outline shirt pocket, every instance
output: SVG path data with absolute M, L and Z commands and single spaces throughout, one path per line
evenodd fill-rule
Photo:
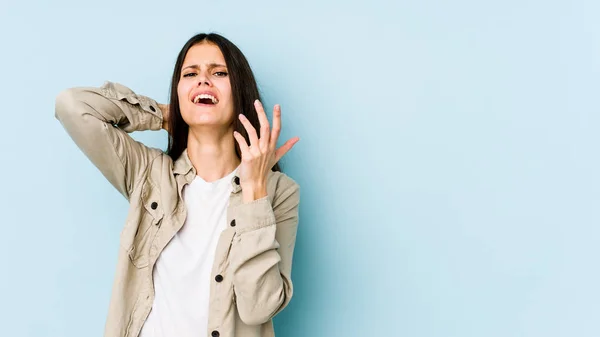
M 126 250 L 131 263 L 138 268 L 143 268 L 147 267 L 149 263 L 150 249 L 155 239 L 162 222 L 164 215 L 159 188 L 149 181 L 145 181 L 138 204 L 132 206 L 132 214 L 128 219 L 120 239 L 122 247 Z

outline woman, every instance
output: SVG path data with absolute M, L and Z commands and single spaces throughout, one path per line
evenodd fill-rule
M 272 318 L 286 306 L 292 296 L 291 265 L 298 221 L 299 187 L 293 180 L 280 172 L 277 162 L 299 139 L 295 137 L 276 150 L 281 122 L 279 105 L 274 108 L 272 130 L 260 102 L 256 82 L 246 58 L 234 44 L 218 34 L 200 34 L 191 38 L 180 51 L 173 73 L 169 106 L 162 105 L 119 84 L 107 82 L 100 88 L 73 88 L 61 92 L 56 99 L 56 116 L 77 145 L 103 174 L 130 201 L 130 209 L 121 235 L 117 268 L 104 337 L 274 336 Z M 128 132 L 157 129 L 166 128 L 170 134 L 167 152 L 147 147 L 131 138 Z

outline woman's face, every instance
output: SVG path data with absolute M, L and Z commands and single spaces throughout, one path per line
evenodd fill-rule
M 183 119 L 190 127 L 205 125 L 228 126 L 233 122 L 233 104 L 230 80 L 222 52 L 216 45 L 208 42 L 203 42 L 190 48 L 187 53 L 183 63 L 180 80 L 177 88 L 181 114 Z

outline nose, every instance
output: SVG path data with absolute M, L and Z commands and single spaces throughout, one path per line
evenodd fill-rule
M 198 86 L 206 85 L 210 86 L 210 82 L 206 73 L 205 72 L 201 72 L 198 77 Z

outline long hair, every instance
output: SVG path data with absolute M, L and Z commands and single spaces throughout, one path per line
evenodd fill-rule
M 243 125 L 239 119 L 239 114 L 244 114 L 260 136 L 260 122 L 253 102 L 260 97 L 256 81 L 250 66 L 246 58 L 237 46 L 223 36 L 214 33 L 206 34 L 202 33 L 194 36 L 188 40 L 181 50 L 177 58 L 170 87 L 169 120 L 168 119 L 169 138 L 168 147 L 166 152 L 175 162 L 187 147 L 189 127 L 182 117 L 180 109 L 177 89 L 180 79 L 184 60 L 190 48 L 202 42 L 208 42 L 217 46 L 223 54 L 228 71 L 232 92 L 234 115 L 233 123 L 234 129 L 243 136 L 248 144 L 250 144 L 249 137 Z M 234 140 L 236 156 L 241 160 L 241 153 L 238 142 Z M 275 171 L 281 171 L 280 166 L 277 162 L 271 169 Z

